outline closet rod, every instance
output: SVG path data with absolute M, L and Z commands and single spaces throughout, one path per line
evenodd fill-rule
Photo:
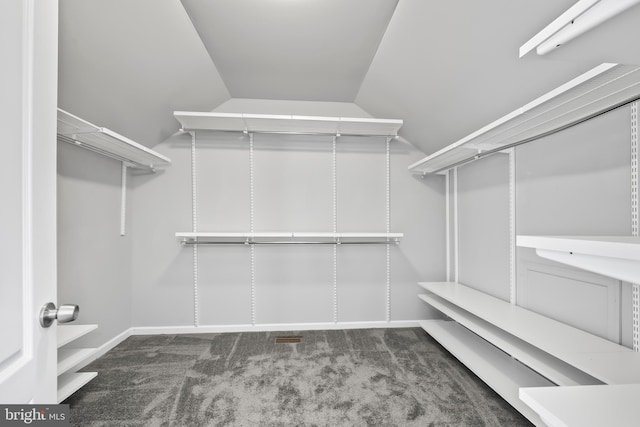
M 376 244 L 399 244 L 400 242 L 397 238 L 392 240 L 384 241 L 347 241 L 343 242 L 337 241 L 333 241 L 329 242 L 325 241 L 264 241 L 256 242 L 258 241 L 226 242 L 209 242 L 205 241 L 183 240 L 179 242 L 183 245 L 190 245 L 194 244 L 201 245 L 249 245 L 266 244 L 270 245 L 291 244 L 311 244 L 344 245 L 353 245 Z
M 150 172 L 155 173 L 157 169 L 151 165 L 146 164 L 137 162 L 130 159 L 126 157 L 118 155 L 108 151 L 100 149 L 96 147 L 77 141 L 69 136 L 60 134 L 57 134 L 57 140 L 59 141 L 68 143 L 75 146 L 80 147 L 125 163 L 127 166 L 131 166 L 135 168 L 147 170 Z
M 558 128 L 509 144 L 493 149 L 481 152 L 467 158 L 440 168 L 428 173 L 423 173 L 422 176 L 423 177 L 429 174 L 437 174 L 474 161 L 489 155 L 504 151 L 511 148 L 519 146 L 556 133 L 592 119 L 634 102 L 640 100 L 638 96 L 635 95 L 631 98 L 620 102 L 606 109 L 582 118 L 574 122 L 572 122 Z
M 271 131 L 243 130 L 245 131 L 237 130 L 211 129 L 189 129 L 181 128 L 179 132 L 189 133 L 197 131 L 200 132 L 204 131 L 209 132 L 235 133 L 252 134 L 265 134 L 288 135 L 316 136 L 359 137 L 389 137 L 394 139 L 399 137 L 398 133 L 392 134 L 374 134 L 352 133 L 322 132 L 308 132 L 286 131 Z

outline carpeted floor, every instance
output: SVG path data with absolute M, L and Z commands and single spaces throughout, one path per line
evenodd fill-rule
M 412 329 L 386 329 L 319 331 L 292 333 L 261 332 L 216 334 L 132 336 L 83 370 L 99 372 L 98 377 L 63 403 L 70 403 L 72 425 L 85 427 L 102 426 L 437 426 L 530 426 L 529 422 L 469 371 L 422 330 Z M 302 336 L 302 343 L 274 343 L 275 336 Z

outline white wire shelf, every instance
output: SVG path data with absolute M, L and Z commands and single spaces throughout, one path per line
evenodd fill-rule
M 404 121 L 396 119 L 356 118 L 309 116 L 252 114 L 236 113 L 195 112 L 175 111 L 174 116 L 180 123 L 183 131 L 211 130 L 216 131 L 231 131 L 257 133 L 312 134 L 343 135 L 381 136 L 395 137 Z
M 344 233 L 322 232 L 239 232 L 176 232 L 176 237 L 182 245 L 197 244 L 320 244 L 398 244 L 403 237 L 403 233 L 365 232 L 350 232 Z
M 58 107 L 57 128 L 58 140 L 79 146 L 126 163 L 129 167 L 155 170 L 155 168 L 171 164 L 171 159 L 121 135 L 106 128 L 99 127 L 59 108 Z
M 587 120 L 612 109 L 640 98 L 640 67 L 607 63 L 598 66 L 576 78 L 454 143 L 407 167 L 412 173 L 423 174 L 442 173 L 451 168 L 503 150 L 550 134 Z
M 640 277 L 640 237 L 626 236 L 536 236 L 518 235 L 516 241 L 518 246 L 523 247 L 534 248 L 539 256 L 571 266 L 621 280 L 636 283 Z

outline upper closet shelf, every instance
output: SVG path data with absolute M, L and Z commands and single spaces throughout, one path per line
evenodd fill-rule
M 421 174 L 442 173 L 449 169 L 485 156 L 550 134 L 587 120 L 619 106 L 640 98 L 640 67 L 607 63 L 600 65 L 537 99 L 471 134 L 409 166 L 410 171 Z
M 99 127 L 78 117 L 58 108 L 57 127 L 58 140 L 80 146 L 126 163 L 129 167 L 149 169 L 153 170 L 157 167 L 171 164 L 170 159 L 148 148 L 106 128 Z
M 640 280 L 640 238 L 628 236 L 533 236 L 519 235 L 517 239 L 517 246 L 535 248 L 538 255 L 551 260 L 621 280 L 636 283 Z
M 183 131 L 210 130 L 261 133 L 310 134 L 343 135 L 376 136 L 395 137 L 404 121 L 395 119 L 355 118 L 286 115 L 275 115 L 207 112 L 193 112 L 175 111 L 174 115 L 181 125 Z
M 399 243 L 404 233 L 364 232 L 350 232 L 344 233 L 322 232 L 201 232 L 179 232 L 175 234 L 181 244 L 382 244 Z

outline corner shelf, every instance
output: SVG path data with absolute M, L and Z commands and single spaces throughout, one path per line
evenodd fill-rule
M 351 232 L 343 233 L 321 232 L 210 232 L 178 232 L 174 234 L 181 244 L 277 244 L 398 244 L 403 236 L 403 233 Z
M 355 118 L 285 115 L 250 114 L 238 113 L 194 112 L 175 111 L 174 116 L 180 123 L 183 131 L 207 130 L 218 131 L 228 131 L 256 133 L 316 134 L 339 135 L 381 136 L 395 137 L 404 121 L 395 119 Z
M 99 127 L 59 108 L 58 109 L 57 128 L 58 140 L 82 147 L 123 162 L 129 167 L 155 170 L 156 167 L 170 165 L 171 159 L 106 128 Z
M 66 345 L 98 328 L 96 324 L 81 325 L 77 325 L 58 325 L 57 330 L 58 364 L 57 363 L 58 386 L 58 403 L 62 402 L 72 394 L 97 376 L 97 372 L 75 372 L 75 368 L 80 364 L 90 359 L 96 352 L 97 348 L 65 348 Z
M 412 173 L 423 174 L 442 173 L 449 169 L 520 144 L 525 143 L 582 122 L 619 106 L 640 98 L 640 67 L 608 63 L 604 63 L 475 132 L 407 167 Z
M 640 278 L 640 238 L 629 236 L 537 236 L 519 235 L 516 239 L 516 246 L 534 248 L 539 256 L 558 262 L 585 270 L 636 284 Z

